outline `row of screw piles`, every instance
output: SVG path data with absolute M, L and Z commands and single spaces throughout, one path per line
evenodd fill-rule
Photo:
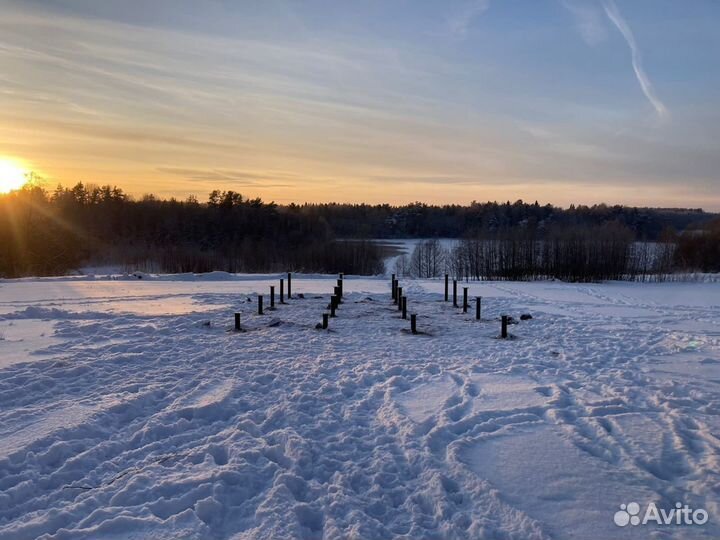
M 398 306 L 398 311 L 400 311 L 402 315 L 401 316 L 403 320 L 407 320 L 407 297 L 403 293 L 403 288 L 399 286 L 399 280 L 396 279 L 396 275 L 392 273 L 391 280 L 391 285 L 393 304 Z M 413 313 L 410 315 L 411 325 L 411 331 L 413 334 L 417 334 L 417 315 Z
M 340 273 L 330 302 L 330 313 L 323 313 L 322 329 L 328 329 L 329 317 L 336 317 L 336 311 L 342 301 L 343 293 L 344 274 Z M 403 288 L 399 286 L 399 280 L 396 279 L 396 275 L 392 273 L 392 295 L 393 303 L 398 306 L 398 311 L 402 311 L 402 319 L 407 320 L 407 297 L 403 294 Z M 508 315 L 501 315 L 501 338 L 505 339 L 509 336 L 507 330 L 509 319 Z M 467 313 L 469 305 L 468 300 L 468 287 L 463 287 L 463 312 Z M 287 273 L 287 298 L 292 299 L 292 274 Z M 284 293 L 284 280 L 282 277 L 279 281 L 280 299 L 280 304 L 286 304 Z M 482 297 L 478 296 L 476 300 L 476 320 L 481 320 L 481 313 Z M 258 315 L 264 315 L 264 295 L 258 295 Z M 417 314 L 410 314 L 412 334 L 417 334 Z M 459 307 L 457 301 L 457 280 L 453 278 L 453 307 Z M 275 309 L 275 286 L 270 286 L 270 308 Z M 449 274 L 445 274 L 445 302 L 449 301 Z M 235 313 L 235 331 L 241 331 L 241 313 Z
M 501 338 L 506 339 L 508 335 L 507 329 L 509 318 L 507 315 L 501 315 Z M 463 313 L 467 313 L 469 307 L 468 294 L 468 287 L 463 287 L 463 306 L 462 304 Z M 475 319 L 479 321 L 481 317 L 482 296 L 476 296 L 476 302 Z M 444 298 L 446 302 L 449 301 L 449 274 L 445 274 L 445 281 Z M 458 307 L 457 298 L 457 279 L 453 279 L 453 306 L 457 308 Z
M 264 315 L 264 295 L 257 295 L 257 311 L 258 315 Z M 285 282 L 284 278 L 280 278 L 279 282 L 280 304 L 286 304 L 284 289 Z M 270 309 L 275 309 L 275 285 L 270 285 Z M 292 276 L 289 271 L 287 274 L 287 297 L 289 300 L 292 296 L 291 288 L 292 284 Z M 241 313 L 237 312 L 234 314 L 235 330 L 237 331 L 241 331 Z
M 334 294 L 330 297 L 329 313 L 323 313 L 322 318 L 322 329 L 328 329 L 329 323 L 329 318 L 333 318 L 336 317 L 336 311 L 342 302 L 343 292 L 344 273 L 340 273 L 335 287 L 334 288 Z

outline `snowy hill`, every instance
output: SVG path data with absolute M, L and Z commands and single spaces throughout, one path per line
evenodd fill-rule
M 315 328 L 327 306 L 336 276 L 295 276 L 292 300 L 269 311 L 269 288 L 279 276 L 214 276 L 145 276 L 141 279 L 77 278 L 0 281 L 0 539 L 133 538 L 359 538 L 570 538 L 717 538 L 720 533 L 717 487 L 720 477 L 720 283 L 658 284 L 468 283 L 472 307 L 465 313 L 444 301 L 441 281 L 401 282 L 421 333 L 414 335 L 392 302 L 388 279 L 346 278 L 344 302 L 326 332 Z M 676 502 L 709 512 L 706 525 L 615 525 L 615 513 L 631 502 L 672 510 Z M 513 339 L 498 339 L 502 313 L 518 318 L 526 312 L 534 317 L 509 328 Z M 482 321 L 475 320 L 474 297 L 482 296 Z M 234 312 L 241 312 L 243 332 L 232 332 Z M 256 314 L 256 293 L 264 294 L 265 315 Z

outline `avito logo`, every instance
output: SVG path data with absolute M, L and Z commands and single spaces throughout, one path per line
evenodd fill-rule
M 641 506 L 636 502 L 620 505 L 620 510 L 615 513 L 614 517 L 614 521 L 617 526 L 623 527 L 630 525 L 634 526 L 652 523 L 659 525 L 703 525 L 708 522 L 709 516 L 706 510 L 702 509 L 692 509 L 687 504 L 683 505 L 681 502 L 677 502 L 674 508 L 667 510 L 663 508 L 658 508 L 655 503 L 649 503 L 644 513 L 641 518 Z

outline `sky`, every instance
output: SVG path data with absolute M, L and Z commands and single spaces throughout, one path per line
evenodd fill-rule
M 468 203 L 474 200 L 522 200 L 561 205 L 598 203 L 720 209 L 720 2 L 709 0 L 489 0 L 450 1 L 394 0 L 337 1 L 123 0 L 0 0 L 0 155 L 36 172 L 50 188 L 79 182 L 119 185 L 131 194 L 205 198 L 212 189 L 230 189 L 277 202 Z

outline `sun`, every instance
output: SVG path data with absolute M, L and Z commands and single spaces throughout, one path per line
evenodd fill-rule
M 8 193 L 14 190 L 20 189 L 28 180 L 27 176 L 28 172 L 17 162 L 10 159 L 0 158 L 0 193 Z

